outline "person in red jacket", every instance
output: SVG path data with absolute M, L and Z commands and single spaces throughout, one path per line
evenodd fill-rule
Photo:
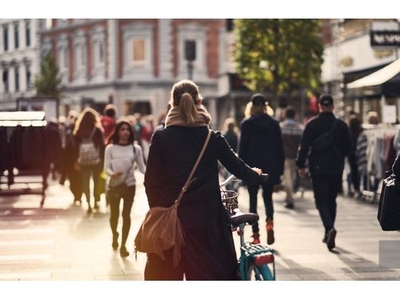
M 103 127 L 105 140 L 107 140 L 113 131 L 116 125 L 117 107 L 113 104 L 107 104 L 103 110 L 103 114 L 100 119 L 102 127 Z

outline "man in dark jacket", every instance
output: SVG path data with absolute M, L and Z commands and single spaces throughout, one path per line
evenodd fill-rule
M 308 167 L 311 178 L 316 207 L 317 208 L 325 230 L 323 242 L 327 244 L 328 249 L 332 250 L 335 246 L 336 229 L 334 227 L 336 215 L 336 198 L 338 193 L 341 189 L 345 158 L 351 152 L 351 142 L 348 127 L 345 122 L 336 118 L 333 113 L 334 105 L 333 99 L 329 94 L 320 95 L 319 102 L 319 107 L 320 113 L 308 121 L 304 130 L 296 160 L 299 176 L 306 177 L 306 162 L 308 159 Z M 320 137 L 329 132 L 331 133 L 333 138 L 327 138 L 328 142 L 324 142 Z M 322 147 L 322 144 L 327 144 L 327 147 Z
M 251 112 L 251 116 L 243 121 L 241 125 L 241 132 L 239 144 L 239 157 L 243 159 L 249 166 L 261 168 L 263 173 L 267 173 L 271 176 L 268 181 L 261 185 L 263 192 L 263 198 L 266 211 L 267 244 L 273 244 L 275 240 L 273 226 L 273 222 L 274 210 L 272 198 L 274 187 L 280 185 L 284 167 L 284 150 L 281 129 L 278 121 L 267 114 L 267 103 L 265 97 L 261 94 L 254 94 L 251 99 L 252 105 Z M 258 192 L 260 184 L 247 184 L 250 201 L 250 212 L 257 213 L 257 202 Z M 252 227 L 253 231 L 253 243 L 259 243 L 259 224 L 255 223 Z

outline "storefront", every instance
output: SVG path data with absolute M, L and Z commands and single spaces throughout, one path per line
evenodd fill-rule
M 346 84 L 346 98 L 353 101 L 355 110 L 360 112 L 361 116 L 365 116 L 368 111 L 377 111 L 382 123 L 397 123 L 400 118 L 399 116 L 400 98 L 400 59 L 399 59 L 370 73 Z

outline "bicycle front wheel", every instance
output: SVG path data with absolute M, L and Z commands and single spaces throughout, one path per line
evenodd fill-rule
M 266 265 L 262 265 L 258 266 L 253 262 L 251 262 L 248 266 L 247 275 L 247 279 L 253 281 L 266 281 L 275 280 L 274 276 L 271 271 L 269 267 Z

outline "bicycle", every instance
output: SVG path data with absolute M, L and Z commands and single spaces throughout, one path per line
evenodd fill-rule
M 230 224 L 233 232 L 236 230 L 240 238 L 240 255 L 238 259 L 238 269 L 240 280 L 274 281 L 276 279 L 274 250 L 266 245 L 260 244 L 253 244 L 244 240 L 244 229 L 246 225 L 251 225 L 259 220 L 259 216 L 254 213 L 244 213 L 239 210 L 238 205 L 238 195 L 235 191 L 222 189 L 237 177 L 230 175 L 227 179 L 220 184 L 222 201 L 228 214 L 230 217 Z M 265 182 L 269 178 L 268 174 L 263 174 Z

